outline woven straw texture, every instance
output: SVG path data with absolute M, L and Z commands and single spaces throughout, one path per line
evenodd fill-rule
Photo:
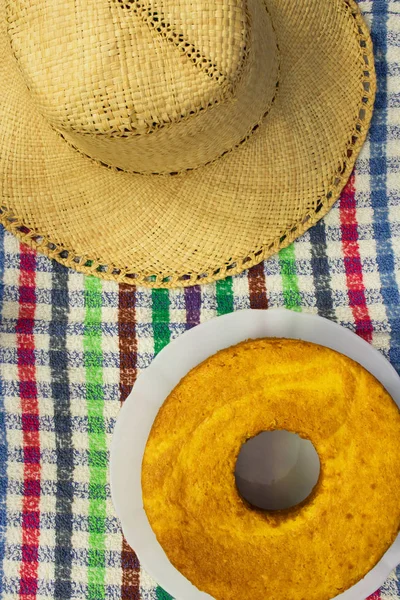
M 298 0 L 294 3 L 277 0 L 204 0 L 193 2 L 188 0 L 140 2 L 129 0 L 78 1 L 0 0 L 3 13 L 0 35 L 0 166 L 1 222 L 23 241 L 67 266 L 108 279 L 154 287 L 174 287 L 205 283 L 241 272 L 289 244 L 331 209 L 351 172 L 369 125 L 375 91 L 375 77 L 370 36 L 354 0 Z
M 332 210 L 303 236 L 268 260 L 239 275 L 207 285 L 170 290 L 136 287 L 84 276 L 36 253 L 0 227 L 0 600 L 169 600 L 169 596 L 141 568 L 137 557 L 125 544 L 111 502 L 107 468 L 111 437 L 121 402 L 126 398 L 138 374 L 168 342 L 196 324 L 223 313 L 244 308 L 281 307 L 318 313 L 351 329 L 382 351 L 400 373 L 400 3 L 396 0 L 363 0 L 360 4 L 371 26 L 376 55 L 378 94 L 370 132 L 351 179 Z M 400 600 L 400 571 L 394 572 L 372 600 Z

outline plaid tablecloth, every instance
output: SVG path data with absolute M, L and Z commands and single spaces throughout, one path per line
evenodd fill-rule
M 110 499 L 108 467 L 110 441 L 118 411 L 138 375 L 165 344 L 189 328 L 216 315 L 248 307 L 261 308 L 281 306 L 320 314 L 353 330 L 377 347 L 400 371 L 400 117 L 400 0 L 362 0 L 360 4 L 373 31 L 378 79 L 378 95 L 372 129 L 354 173 L 341 198 L 327 217 L 299 240 L 263 264 L 240 276 L 211 285 L 174 291 L 137 289 L 78 275 L 19 244 L 10 234 L 0 231 L 0 600 L 87 600 L 159 600 L 170 598 L 141 568 L 137 558 L 124 541 Z M 372 598 L 400 599 L 399 569 Z

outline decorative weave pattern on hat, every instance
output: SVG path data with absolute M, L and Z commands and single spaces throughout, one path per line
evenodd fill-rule
M 248 25 L 239 0 L 229 0 L 227 6 L 202 1 L 191 3 L 181 0 L 175 2 L 123 0 L 96 2 L 66 2 L 61 5 L 54 0 L 43 3 L 27 3 L 23 0 L 9 0 L 7 4 L 8 14 L 8 27 L 14 53 L 22 67 L 30 90 L 36 97 L 41 111 L 56 128 L 87 133 L 113 134 L 151 130 L 154 126 L 179 120 L 221 98 L 226 89 L 233 91 L 237 78 L 237 71 L 244 61 Z M 203 77 L 194 77 L 193 63 L 199 70 Z M 46 26 L 44 19 L 55 24 Z M 214 35 L 209 35 L 212 22 Z
M 113 0 L 98 2 L 65 2 L 60 10 L 57 0 L 27 4 L 21 0 L 9 0 L 7 7 L 7 27 L 13 52 L 37 108 L 56 131 L 75 148 L 96 160 L 130 173 L 167 173 L 195 168 L 217 158 L 244 138 L 268 110 L 276 91 L 278 56 L 275 37 L 265 5 L 259 0 L 222 0 L 216 5 L 208 0 L 197 2 L 195 7 L 186 0 L 175 3 L 162 0 L 148 4 L 136 0 L 126 4 Z M 49 14 L 57 15 L 57 21 L 65 24 L 64 28 L 50 26 Z
M 102 278 L 152 287 L 176 287 L 205 283 L 238 273 L 285 247 L 316 222 L 332 207 L 350 174 L 368 129 L 375 92 L 372 46 L 368 31 L 354 0 L 299 0 L 296 5 L 278 0 L 203 0 L 192 5 L 186 0 L 74 2 L 2 0 L 7 12 L 7 23 L 2 21 L 0 57 L 0 119 L 2 126 L 0 165 L 1 222 L 23 241 L 65 265 Z

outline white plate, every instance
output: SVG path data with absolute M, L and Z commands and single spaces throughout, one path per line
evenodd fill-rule
M 295 338 L 324 345 L 348 356 L 362 365 L 380 381 L 400 407 L 400 379 L 393 367 L 376 349 L 350 331 L 332 322 L 315 315 L 294 312 L 283 309 L 247 310 L 239 311 L 210 320 L 186 332 L 163 349 L 146 370 L 141 373 L 119 414 L 112 441 L 110 468 L 112 500 L 127 541 L 136 552 L 143 567 L 157 583 L 178 600 L 203 600 L 212 598 L 195 587 L 173 567 L 153 533 L 142 504 L 141 475 L 141 463 L 147 439 L 158 410 L 171 391 L 188 371 L 207 358 L 222 349 L 250 338 L 271 337 Z M 341 600 L 363 600 L 381 586 L 389 574 L 400 562 L 400 534 L 382 559 L 362 580 L 337 598 Z

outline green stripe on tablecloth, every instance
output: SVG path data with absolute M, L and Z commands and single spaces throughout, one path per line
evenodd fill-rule
M 169 293 L 167 289 L 152 289 L 152 320 L 154 340 L 154 353 L 156 356 L 161 349 L 170 342 L 169 317 L 169 308 L 170 302 L 169 297 Z
M 283 295 L 285 306 L 286 308 L 297 311 L 301 311 L 301 299 L 299 291 L 296 269 L 295 253 L 294 244 L 292 244 L 285 248 L 279 251 L 279 262 L 282 279 Z
M 105 596 L 105 533 L 106 509 L 107 455 L 105 425 L 103 412 L 104 406 L 102 361 L 101 326 L 102 284 L 101 280 L 93 277 L 86 277 L 85 282 L 85 330 L 83 342 L 86 377 L 86 398 L 89 434 L 89 521 L 88 600 L 102 600 Z
M 172 596 L 167 592 L 160 587 L 158 586 L 156 589 L 156 599 L 159 600 L 172 600 Z
M 170 342 L 169 315 L 169 310 L 170 302 L 168 289 L 152 289 L 152 321 L 154 340 L 154 354 L 156 355 Z M 156 600 L 171 600 L 172 598 L 167 592 L 157 585 L 156 590 Z
M 226 279 L 222 280 L 216 282 L 216 294 L 217 314 L 218 316 L 232 312 L 234 310 L 233 291 L 233 286 L 232 277 L 227 277 Z

